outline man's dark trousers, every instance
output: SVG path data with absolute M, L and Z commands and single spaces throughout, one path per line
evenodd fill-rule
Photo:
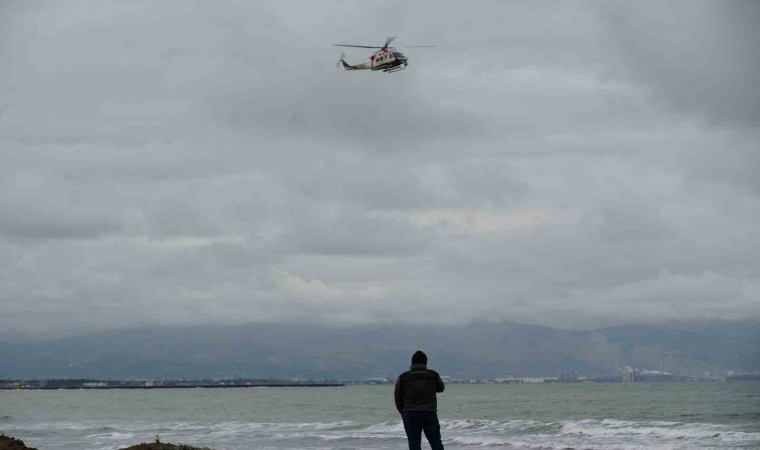
M 404 411 L 402 414 L 403 423 L 407 436 L 410 450 L 421 450 L 421 432 L 424 431 L 426 437 L 431 446 L 431 450 L 444 450 L 441 440 L 440 427 L 436 411 Z

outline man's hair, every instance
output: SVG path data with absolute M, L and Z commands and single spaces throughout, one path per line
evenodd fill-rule
M 416 351 L 413 355 L 411 361 L 413 365 L 416 364 L 427 364 L 428 359 L 425 353 L 421 351 Z

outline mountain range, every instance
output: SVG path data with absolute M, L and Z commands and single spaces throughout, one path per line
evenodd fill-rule
M 0 343 L 0 379 L 42 379 L 65 378 L 120 379 L 298 378 L 316 380 L 347 380 L 371 377 L 394 377 L 408 367 L 411 353 L 422 348 L 430 358 L 429 365 L 444 375 L 465 379 L 476 378 L 489 379 L 501 376 L 554 376 L 569 371 L 590 375 L 616 374 L 623 367 L 660 370 L 683 375 L 760 371 L 760 322 L 715 322 L 633 324 L 582 331 L 574 331 L 512 322 L 476 323 L 461 326 L 405 325 L 380 325 L 337 328 L 303 324 L 252 324 L 236 326 L 197 326 L 155 327 L 113 330 L 40 342 Z

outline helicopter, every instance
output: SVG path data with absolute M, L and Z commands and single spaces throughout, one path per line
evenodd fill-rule
M 335 46 L 346 47 L 379 49 L 369 56 L 369 61 L 353 65 L 348 64 L 345 60 L 345 54 L 341 54 L 338 64 L 342 64 L 343 68 L 348 71 L 357 70 L 363 70 L 382 71 L 388 73 L 396 72 L 405 69 L 408 65 L 408 58 L 402 53 L 396 49 L 388 46 L 396 37 L 388 37 L 382 47 L 374 46 L 353 45 L 345 44 L 332 44 Z M 430 45 L 424 45 L 422 46 L 409 46 L 412 47 L 435 47 Z

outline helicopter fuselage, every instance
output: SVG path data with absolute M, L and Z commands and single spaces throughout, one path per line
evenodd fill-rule
M 393 72 L 404 69 L 408 64 L 408 60 L 405 55 L 394 48 L 383 48 L 371 54 L 368 62 L 352 65 L 347 63 L 341 58 L 342 66 L 347 70 L 369 70 L 376 71 Z

